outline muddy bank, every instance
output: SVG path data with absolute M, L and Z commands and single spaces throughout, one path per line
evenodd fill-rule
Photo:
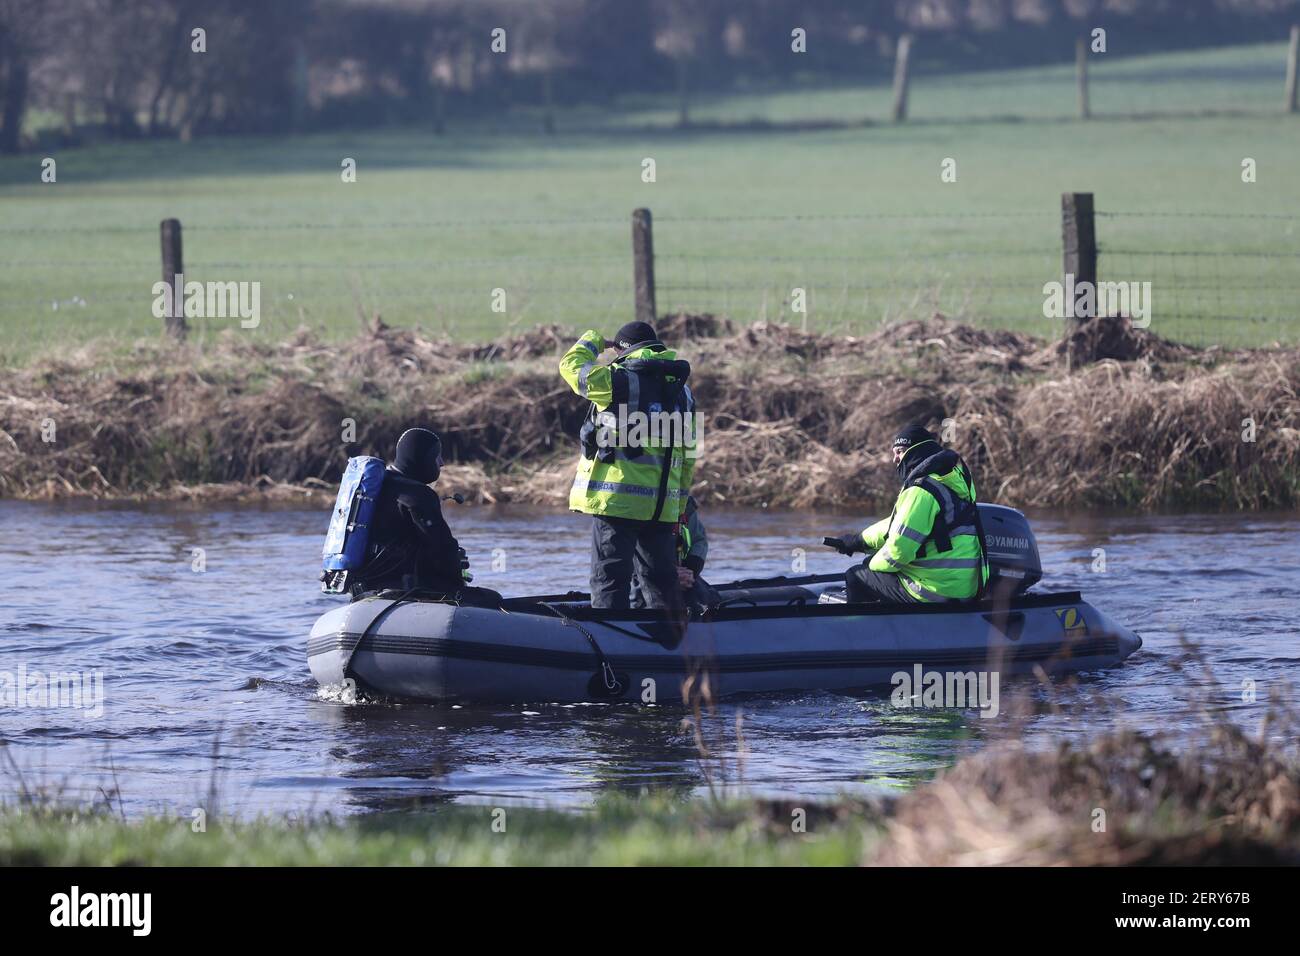
M 1119 324 L 1099 331 L 1102 360 L 1068 374 L 1054 344 L 1015 332 L 974 329 L 939 318 L 891 326 L 865 337 L 820 335 L 764 324 L 741 328 L 711 316 L 676 316 L 663 321 L 663 337 L 689 360 L 705 433 L 695 490 L 703 501 L 780 507 L 875 506 L 893 499 L 897 482 L 886 453 L 893 430 L 908 421 L 946 422 L 947 439 L 974 465 L 982 498 L 1022 506 L 1294 508 L 1300 498 L 1300 350 L 1196 350 Z M 518 501 L 564 506 L 584 405 L 559 379 L 555 363 L 579 331 L 549 325 L 496 343 L 469 347 L 376 323 L 348 344 L 327 346 L 305 332 L 277 345 L 254 345 L 232 335 L 201 347 L 142 343 L 126 354 L 89 347 L 0 375 L 0 495 L 9 497 L 328 498 L 349 455 L 388 452 L 404 428 L 428 424 L 444 435 L 449 466 L 441 486 L 481 502 Z

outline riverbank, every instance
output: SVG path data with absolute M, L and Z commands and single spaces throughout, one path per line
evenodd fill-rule
M 1067 745 L 1038 754 L 1014 745 L 994 745 L 901 797 L 823 803 L 729 799 L 684 802 L 664 796 L 606 797 L 586 812 L 510 807 L 450 805 L 333 820 L 232 822 L 195 816 L 125 821 L 114 815 L 110 793 L 101 809 L 78 812 L 30 803 L 0 810 L 0 865 L 1136 865 L 1294 864 L 1300 861 L 1300 769 L 1263 735 L 1255 739 L 1222 719 L 1210 729 L 1210 749 L 1177 753 L 1160 739 L 1136 733 L 1109 734 L 1086 746 Z
M 741 328 L 713 316 L 675 316 L 662 322 L 662 336 L 690 361 L 705 435 L 694 489 L 702 502 L 789 508 L 876 506 L 891 499 L 898 483 L 885 454 L 894 429 L 908 421 L 946 422 L 945 437 L 975 468 L 982 498 L 1019 506 L 1266 509 L 1294 507 L 1300 499 L 1300 349 L 1204 350 L 1171 343 L 1119 320 L 1101 327 L 1100 362 L 1066 373 L 1054 343 L 1016 332 L 980 330 L 938 318 L 887 326 L 867 337 L 820 335 L 764 323 Z M 281 344 L 252 344 L 230 333 L 200 347 L 143 342 L 129 351 L 93 345 L 0 374 L 0 495 L 20 498 L 329 499 L 349 455 L 388 452 L 403 429 L 426 424 L 441 432 L 450 464 L 439 487 L 479 502 L 529 502 L 564 508 L 585 404 L 560 382 L 555 363 L 579 332 L 546 325 L 511 338 L 475 347 L 376 322 L 348 344 L 325 344 L 305 332 Z

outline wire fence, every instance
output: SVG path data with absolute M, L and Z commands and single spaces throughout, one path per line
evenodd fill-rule
M 1151 282 L 1152 294 L 1152 328 L 1174 330 L 1172 337 L 1204 345 L 1295 343 L 1300 335 L 1300 216 L 1286 214 L 1169 212 L 1143 214 L 1123 211 L 1098 212 L 1099 276 Z
M 483 339 L 542 322 L 609 330 L 633 312 L 635 289 L 626 218 L 558 218 L 481 220 L 184 222 L 184 273 L 187 280 L 260 282 L 261 334 L 287 334 L 303 324 L 331 333 L 349 333 L 377 314 L 391 325 L 414 325 L 468 339 Z M 975 324 L 1054 336 L 1062 323 L 1044 314 L 1045 285 L 1062 279 L 1062 224 L 1058 210 L 1035 212 L 858 212 L 824 215 L 658 215 L 654 221 L 656 311 L 722 314 L 741 322 L 788 321 L 815 330 L 863 333 L 887 321 L 940 314 Z M 1150 329 L 1162 336 L 1201 345 L 1295 343 L 1300 336 L 1300 214 L 1113 210 L 1096 212 L 1098 280 L 1150 283 Z M 15 336 L 59 337 L 76 342 L 105 331 L 148 336 L 162 327 L 152 308 L 160 273 L 157 229 L 148 225 L 89 224 L 79 227 L 0 229 L 22 240 L 22 254 L 0 262 L 0 317 Z M 194 318 L 190 324 L 204 335 L 231 326 L 230 320 Z

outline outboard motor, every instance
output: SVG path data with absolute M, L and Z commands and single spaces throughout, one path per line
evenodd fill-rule
M 1028 521 L 1023 513 L 1013 508 L 994 504 L 980 503 L 978 509 L 990 571 L 986 594 L 991 597 L 1007 597 L 1025 592 L 1042 578 L 1042 568 L 1036 542 Z

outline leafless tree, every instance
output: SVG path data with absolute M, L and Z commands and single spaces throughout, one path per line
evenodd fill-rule
M 14 153 L 20 148 L 23 121 L 30 102 L 32 70 L 35 64 L 58 44 L 62 27 L 70 17 L 75 4 L 67 0 L 0 0 L 0 153 Z

